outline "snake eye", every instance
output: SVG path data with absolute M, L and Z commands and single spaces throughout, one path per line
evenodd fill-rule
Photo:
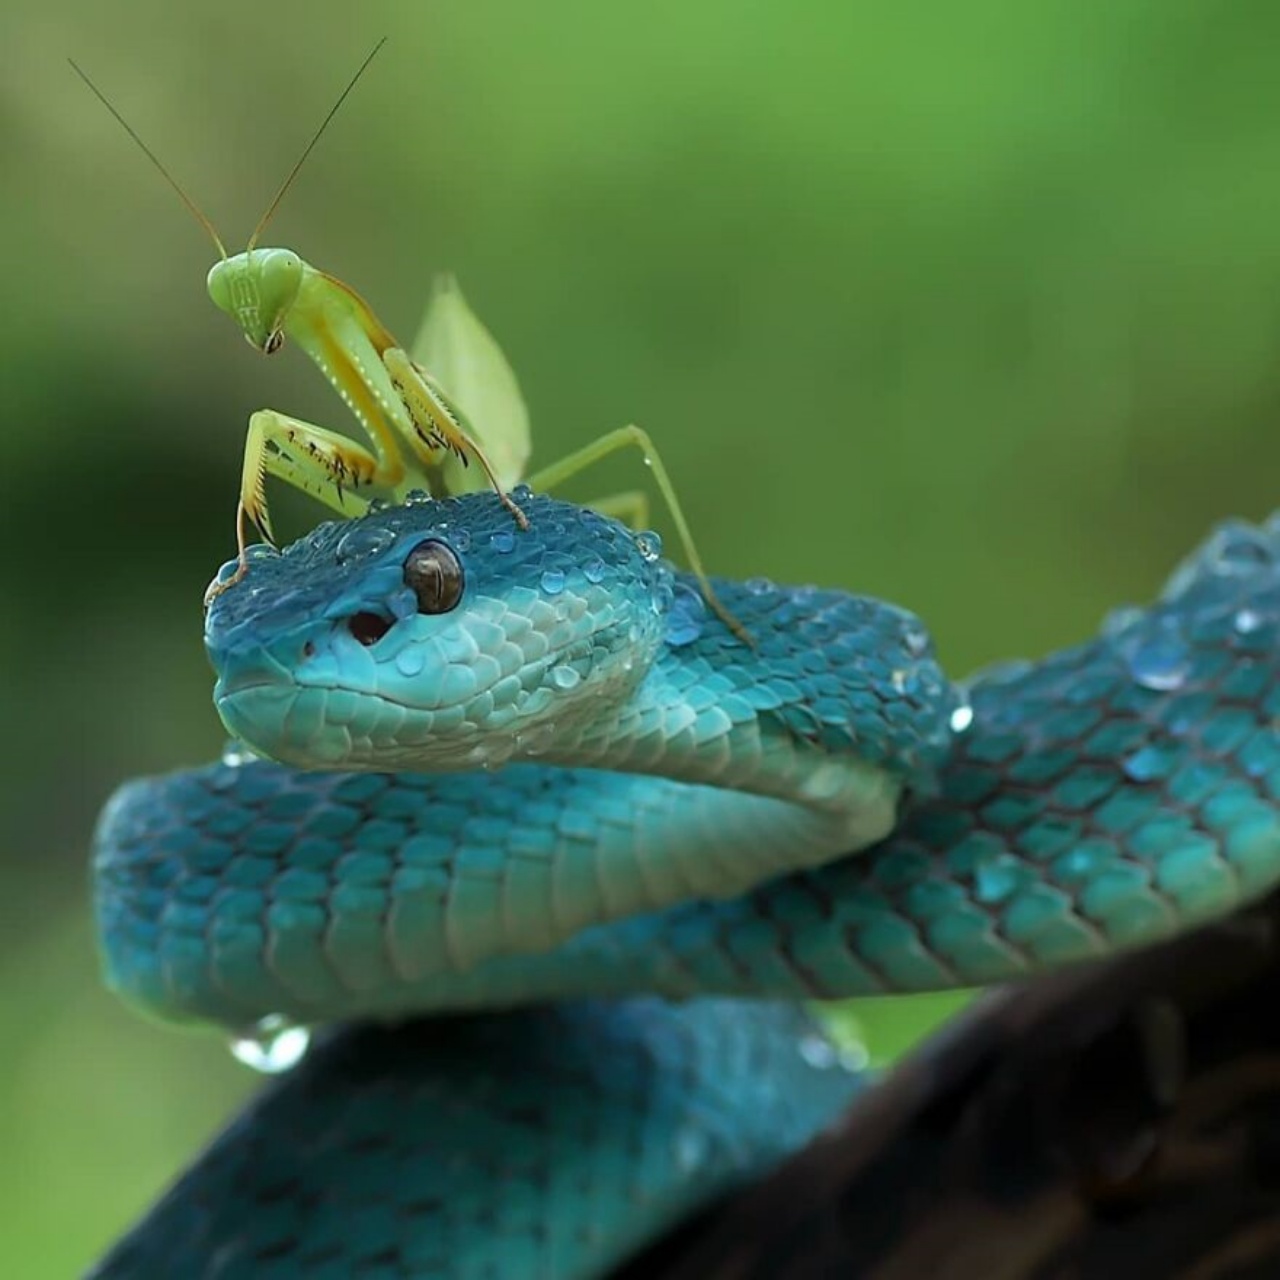
M 284 336 L 282 331 L 278 329 L 272 332 L 268 337 L 264 350 L 266 354 L 272 354 L 279 350 L 282 345 L 284 340 Z
M 432 539 L 418 544 L 409 554 L 404 563 L 404 582 L 417 596 L 419 612 L 423 614 L 439 614 L 447 612 L 456 607 L 462 595 L 464 579 L 462 566 L 452 549 L 443 542 Z

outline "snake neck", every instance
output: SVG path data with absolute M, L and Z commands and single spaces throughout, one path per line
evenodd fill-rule
M 842 819 L 842 838 L 859 845 L 881 838 L 892 828 L 904 786 L 927 791 L 950 743 L 950 722 L 960 697 L 941 674 L 923 625 L 912 614 L 881 602 L 812 588 L 785 588 L 761 581 L 744 584 L 718 580 L 716 590 L 760 641 L 748 648 L 705 609 L 693 579 L 679 576 L 663 640 L 651 665 L 625 700 L 582 700 L 540 740 L 517 734 L 511 758 L 536 758 L 545 763 L 663 776 L 682 782 L 767 796 Z

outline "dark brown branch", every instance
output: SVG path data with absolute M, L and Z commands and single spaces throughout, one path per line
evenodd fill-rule
M 805 1280 L 846 1276 L 866 1280 L 1248 1280 L 1280 1276 L 1280 1019 L 1273 1004 L 1280 993 L 1280 900 L 1279 895 L 1237 917 L 1146 952 L 1056 976 L 1009 994 L 989 998 L 856 1106 L 838 1130 L 800 1154 L 765 1181 L 636 1261 L 625 1280 Z

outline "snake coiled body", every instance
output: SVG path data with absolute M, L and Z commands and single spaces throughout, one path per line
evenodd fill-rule
M 485 495 L 383 511 L 319 531 L 281 555 L 263 553 L 209 611 L 206 633 L 223 721 L 268 760 L 239 760 L 127 785 L 107 807 L 96 840 L 94 885 L 108 982 L 127 999 L 163 1016 L 244 1030 L 271 1018 L 313 1024 L 370 1015 L 389 1023 L 335 1034 L 243 1116 L 100 1266 L 106 1276 L 596 1276 L 708 1199 L 755 1175 L 832 1120 L 858 1083 L 792 1001 L 998 982 L 1160 938 L 1249 902 L 1280 879 L 1279 525 L 1226 525 L 1180 568 L 1151 609 L 1115 614 L 1097 639 L 1034 664 L 1005 667 L 957 688 L 942 675 L 923 625 L 905 610 L 837 592 L 718 582 L 715 589 L 754 640 L 742 645 L 642 537 L 579 507 L 524 496 L 532 530 L 516 535 L 495 499 Z M 407 561 L 425 544 L 432 573 L 425 596 Z M 462 590 L 439 593 L 456 566 Z

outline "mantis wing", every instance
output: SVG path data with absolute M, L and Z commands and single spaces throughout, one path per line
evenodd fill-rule
M 422 323 L 413 343 L 410 356 L 465 414 L 469 429 L 492 463 L 497 480 L 503 490 L 516 485 L 523 477 L 532 446 L 528 411 L 512 368 L 495 339 L 470 308 L 452 275 L 437 276 Z M 441 469 L 449 493 L 460 493 L 488 488 L 485 476 L 476 468 L 466 468 L 458 458 L 450 456 Z

